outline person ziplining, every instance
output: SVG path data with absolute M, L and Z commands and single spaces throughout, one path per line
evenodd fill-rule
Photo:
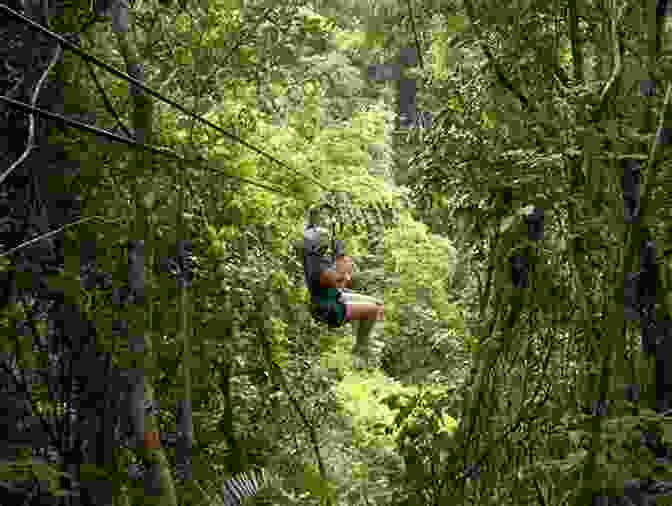
M 352 291 L 353 258 L 345 255 L 345 247 L 343 241 L 334 239 L 334 232 L 325 227 L 320 226 L 318 211 L 312 211 L 304 230 L 303 255 L 305 282 L 311 296 L 311 313 L 316 320 L 327 324 L 332 328 L 339 328 L 349 321 L 359 321 L 353 354 L 365 360 L 367 359 L 369 338 L 376 321 L 384 319 L 384 307 L 383 302 L 373 297 Z

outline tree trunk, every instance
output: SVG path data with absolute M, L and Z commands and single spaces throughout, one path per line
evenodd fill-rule
M 152 357 L 152 339 L 147 333 L 147 321 L 151 322 L 150 306 L 145 295 L 145 256 L 152 257 L 151 240 L 147 236 L 149 231 L 146 206 L 144 200 L 143 183 L 152 173 L 152 157 L 144 150 L 137 150 L 135 154 L 136 165 L 134 191 L 136 213 L 132 236 L 136 238 L 130 241 L 128 250 L 130 299 L 129 304 L 129 349 L 135 354 L 131 393 L 132 418 L 138 456 L 142 459 L 148 469 L 145 478 L 145 496 L 151 498 L 148 502 L 165 506 L 177 506 L 176 493 L 167 458 L 161 446 L 157 419 L 158 409 L 155 402 L 151 378 L 145 375 L 145 369 Z M 129 35 L 129 8 L 127 0 L 116 0 L 111 3 L 110 14 L 119 49 L 126 65 L 127 73 L 140 82 L 144 82 L 144 71 L 137 49 Z M 131 83 L 130 92 L 134 107 L 132 116 L 135 141 L 142 143 L 151 143 L 152 102 L 142 89 Z
M 180 239 L 177 243 L 177 255 L 179 267 L 178 282 L 180 289 L 179 311 L 180 317 L 180 334 L 184 343 L 183 358 L 184 397 L 179 404 L 178 409 L 177 430 L 178 434 L 177 449 L 177 464 L 184 481 L 189 481 L 193 479 L 192 474 L 191 461 L 194 442 L 194 435 L 192 411 L 191 354 L 190 328 L 188 318 L 188 285 L 191 276 L 189 258 L 188 242 Z M 184 227 L 181 226 L 177 229 L 184 233 Z M 182 185 L 180 192 L 184 193 Z M 179 210 L 182 211 L 182 205 Z
M 114 434 L 115 414 L 113 410 L 114 403 L 113 398 L 119 394 L 112 384 L 112 355 L 105 352 L 105 371 L 94 371 L 102 376 L 99 380 L 104 386 L 102 390 L 102 399 L 103 405 L 102 414 L 99 405 L 92 409 L 89 402 L 78 407 L 81 411 L 80 416 L 89 418 L 89 424 L 85 425 L 86 433 L 81 436 L 88 442 L 87 463 L 95 465 L 100 471 L 109 472 L 113 470 L 114 460 L 114 447 L 115 441 Z M 82 483 L 82 487 L 88 500 L 97 506 L 114 506 L 114 489 L 110 480 L 101 478 L 89 478 Z M 88 273 L 89 278 L 94 278 L 97 252 L 95 238 L 80 240 L 80 272 L 83 270 Z M 93 280 L 85 278 L 81 280 L 85 288 L 92 287 Z

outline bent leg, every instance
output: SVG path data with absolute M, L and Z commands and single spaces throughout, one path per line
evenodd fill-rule
M 368 304 L 383 305 L 383 301 L 367 295 L 356 292 L 350 291 L 346 291 L 342 293 L 342 299 L 345 304 Z

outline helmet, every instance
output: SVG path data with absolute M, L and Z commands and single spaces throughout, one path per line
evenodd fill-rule
M 304 235 L 307 247 L 324 255 L 329 249 L 331 245 L 331 233 L 327 227 L 310 227 L 306 228 Z

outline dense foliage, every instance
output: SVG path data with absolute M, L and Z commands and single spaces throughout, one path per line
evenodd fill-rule
M 490 0 L 396 2 L 322 1 L 318 2 L 121 0 L 89 2 L 3 1 L 0 95 L 62 116 L 48 118 L 0 101 L 0 262 L 0 393 L 7 431 L 0 441 L 0 499 L 3 504 L 235 504 L 242 499 L 267 504 L 487 505 L 639 504 L 670 492 L 668 441 L 669 342 L 672 337 L 669 262 L 669 50 L 659 2 L 588 0 L 494 2 Z M 385 299 L 385 321 L 374 329 L 371 368 L 353 367 L 351 325 L 334 330 L 312 320 L 297 246 L 309 208 L 328 202 L 337 206 L 338 232 L 355 260 L 355 288 Z M 418 108 L 433 113 L 432 128 L 398 128 L 402 84 L 371 80 L 368 65 L 394 62 L 413 47 L 418 60 L 400 71 L 416 81 Z M 6 6 L 60 35 L 96 60 L 88 59 L 6 10 Z M 110 131 L 128 142 L 68 125 L 63 118 Z M 138 81 L 129 82 L 99 66 L 101 60 Z M 137 143 L 161 147 L 162 153 L 140 149 Z

